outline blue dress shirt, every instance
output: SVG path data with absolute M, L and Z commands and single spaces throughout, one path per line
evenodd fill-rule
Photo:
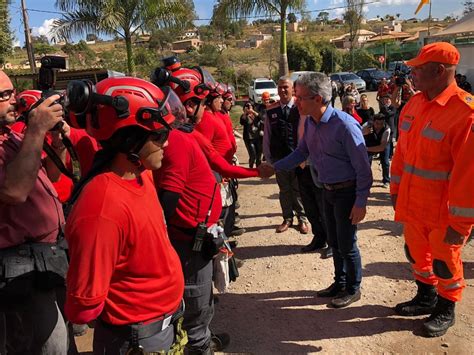
M 324 184 L 332 184 L 356 180 L 356 197 L 355 206 L 360 207 L 366 206 L 373 179 L 366 148 L 360 125 L 352 116 L 329 105 L 318 124 L 310 116 L 305 123 L 304 134 L 296 150 L 292 153 L 274 164 L 275 170 L 291 170 L 309 158 L 312 166 L 317 172 L 319 181 Z

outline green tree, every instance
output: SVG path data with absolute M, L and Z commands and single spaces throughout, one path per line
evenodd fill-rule
M 12 48 L 12 35 L 9 28 L 10 20 L 8 9 L 9 1 L 2 0 L 0 3 L 0 65 L 4 65 L 6 61 L 6 57 L 11 54 Z
M 305 40 L 304 42 L 294 41 L 290 41 L 288 44 L 288 62 L 289 68 L 293 71 L 320 71 L 322 62 L 322 59 L 317 43 L 311 40 Z
M 127 70 L 130 75 L 135 75 L 135 65 L 132 46 L 132 37 L 144 31 L 179 24 L 184 26 L 194 19 L 194 6 L 191 0 L 100 0 L 56 0 L 56 8 L 66 12 L 63 18 L 56 21 L 53 28 L 53 34 L 56 39 L 70 39 L 72 35 L 85 35 L 90 32 L 117 36 L 125 40 L 127 59 Z
M 68 55 L 69 59 L 69 66 L 72 70 L 78 67 L 88 67 L 93 66 L 96 62 L 96 53 L 89 47 L 85 41 L 81 40 L 76 44 L 66 43 L 61 49 L 64 53 Z
M 37 55 L 46 54 L 52 53 L 56 51 L 55 48 L 47 43 L 41 42 L 37 43 L 33 43 L 34 53 L 39 54 Z
M 319 23 L 327 24 L 329 20 L 329 12 L 323 11 L 321 12 L 319 12 L 317 17 L 317 21 L 321 22 Z
M 357 48 L 359 49 L 354 49 L 353 53 L 347 52 L 343 57 L 342 70 L 351 70 L 355 71 L 360 70 L 365 68 L 376 67 L 381 64 L 376 60 L 374 56 L 365 49 L 361 48 Z
M 361 21 L 363 16 L 363 12 L 364 0 L 345 0 L 346 6 L 346 10 L 343 16 L 346 24 L 349 30 L 350 52 L 353 59 L 353 53 L 355 46 L 355 42 L 357 41 L 360 28 Z M 354 70 L 354 64 L 352 60 L 351 70 Z
M 317 42 L 317 48 L 319 48 L 319 52 L 321 56 L 322 60 L 321 67 L 320 71 L 327 74 L 338 71 L 338 69 L 341 65 L 343 60 L 343 56 L 341 52 L 337 50 L 335 46 L 329 42 L 325 41 Z
M 472 1 L 466 1 L 463 3 L 464 7 L 463 15 L 466 15 L 473 11 L 474 11 L 474 2 Z
M 295 14 L 296 13 L 289 13 L 288 16 L 288 22 L 291 23 L 295 23 L 297 22 L 297 18 Z
M 289 10 L 300 11 L 305 8 L 305 0 L 218 0 L 213 13 L 213 19 L 218 18 L 235 18 L 239 16 L 248 16 L 252 14 L 258 15 L 262 14 L 270 16 L 278 16 L 280 20 L 281 37 L 280 40 L 280 50 L 279 73 L 281 75 L 288 75 L 288 68 L 287 43 L 286 25 L 287 15 Z

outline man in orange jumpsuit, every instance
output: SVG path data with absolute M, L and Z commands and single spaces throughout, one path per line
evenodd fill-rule
M 398 304 L 395 309 L 398 314 L 406 316 L 430 314 L 423 324 L 424 335 L 431 337 L 442 336 L 455 322 L 455 303 L 461 300 L 462 290 L 465 286 L 462 267 L 461 252 L 474 223 L 474 162 L 472 158 L 474 150 L 474 97 L 459 88 L 455 81 L 455 72 L 460 56 L 456 48 L 449 43 L 439 42 L 424 46 L 417 57 L 406 63 L 411 67 L 415 86 L 420 91 L 411 98 L 402 110 L 400 117 L 400 137 L 392 163 L 391 195 L 395 210 L 395 220 L 404 222 L 405 249 L 407 257 L 411 264 L 418 288 L 417 295 L 410 301 Z

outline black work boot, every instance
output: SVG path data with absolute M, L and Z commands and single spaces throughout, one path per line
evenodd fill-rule
M 438 298 L 435 286 L 423 283 L 417 280 L 416 282 L 418 289 L 416 296 L 412 300 L 398 304 L 396 305 L 395 310 L 397 314 L 404 316 L 415 316 L 427 314 L 431 314 L 434 310 L 437 303 Z
M 427 318 L 423 325 L 424 330 L 427 337 L 438 337 L 444 335 L 450 327 L 454 325 L 455 321 L 455 302 L 444 298 L 438 295 L 438 301 L 436 307 L 431 316 Z
M 229 334 L 225 333 L 216 334 L 212 333 L 211 337 L 211 341 L 210 348 L 213 352 L 220 351 L 224 350 L 230 343 L 230 338 Z

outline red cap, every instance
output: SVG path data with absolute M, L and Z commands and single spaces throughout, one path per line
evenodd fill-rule
M 412 67 L 415 66 L 419 66 L 425 64 L 429 62 L 434 62 L 446 64 L 459 64 L 460 55 L 459 51 L 454 46 L 449 43 L 445 42 L 436 42 L 431 44 L 425 45 L 420 51 L 416 57 L 406 62 L 407 65 Z
M 270 99 L 270 93 L 266 91 L 264 93 L 263 91 L 261 98 L 263 99 L 261 100 L 266 99 Z

